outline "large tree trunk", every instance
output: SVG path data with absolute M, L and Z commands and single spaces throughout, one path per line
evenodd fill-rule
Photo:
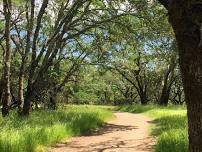
M 185 95 L 187 106 L 188 121 L 189 131 L 189 151 L 192 152 L 201 152 L 202 150 L 202 145 L 201 147 L 202 139 L 202 50 L 198 48 L 199 43 L 198 32 L 195 31 L 192 35 L 187 36 L 185 33 L 185 35 L 177 36 L 179 47 L 180 53 L 180 63 L 183 80 Z M 196 25 L 192 24 L 193 28 Z
M 187 105 L 188 122 L 189 130 L 189 151 L 192 152 L 201 152 L 202 150 L 202 145 L 201 147 L 202 139 L 202 51 L 201 47 L 199 50 L 200 36 L 200 28 L 199 26 L 197 30 L 193 28 L 197 26 L 195 24 L 188 22 L 189 23 L 185 23 L 185 27 L 189 33 L 189 37 L 186 33 L 180 35 L 176 35 L 178 41 L 180 57 L 180 63 L 182 75 L 186 101 Z M 176 33 L 180 32 L 179 28 L 180 27 L 176 28 Z M 190 26 L 193 26 L 192 30 L 190 31 Z M 193 33 L 192 31 L 193 29 L 194 31 Z
M 187 0 L 188 1 L 176 0 L 171 1 L 165 0 L 159 0 L 168 10 L 169 20 L 174 30 L 178 44 L 180 64 L 181 71 L 185 94 L 186 101 L 187 105 L 188 125 L 189 143 L 189 152 L 202 152 L 202 145 L 201 147 L 202 139 L 202 43 L 201 32 L 200 30 L 202 17 L 201 16 L 202 13 L 201 8 L 201 4 L 191 1 Z
M 11 17 L 11 0 L 4 0 L 3 3 L 5 19 L 5 33 L 6 47 L 5 51 L 4 68 L 4 84 L 3 82 L 4 86 L 3 92 L 4 91 L 2 99 L 2 116 L 7 116 L 9 113 L 9 104 L 11 99 L 10 94 L 10 68 L 11 52 L 10 35 Z

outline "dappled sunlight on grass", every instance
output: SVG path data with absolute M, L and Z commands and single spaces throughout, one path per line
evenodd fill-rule
M 0 152 L 26 152 L 39 151 L 38 147 L 48 146 L 52 145 L 65 138 L 82 134 L 91 130 L 95 129 L 103 123 L 112 116 L 111 112 L 105 109 L 99 107 L 91 106 L 68 106 L 64 108 L 56 111 L 48 110 L 39 110 L 32 113 L 29 118 L 22 118 L 17 116 L 17 114 L 12 113 L 10 117 L 5 119 L 0 118 Z

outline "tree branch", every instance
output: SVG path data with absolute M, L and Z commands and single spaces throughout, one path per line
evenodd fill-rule
M 167 10 L 169 6 L 169 0 L 158 0 Z

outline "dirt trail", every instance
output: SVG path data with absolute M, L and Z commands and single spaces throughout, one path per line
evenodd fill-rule
M 116 118 L 112 120 L 107 123 L 100 129 L 91 135 L 88 136 L 74 137 L 66 142 L 64 143 L 57 144 L 54 148 L 51 149 L 47 152 L 152 152 L 152 148 L 155 143 L 154 139 L 150 136 L 149 135 L 149 126 L 151 121 L 152 120 L 147 117 L 141 114 L 133 114 L 129 113 L 117 112 L 118 113 L 114 113 L 115 117 Z

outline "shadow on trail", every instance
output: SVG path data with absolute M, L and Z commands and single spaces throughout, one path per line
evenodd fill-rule
M 121 125 L 117 125 L 108 123 L 105 123 L 102 127 L 97 130 L 94 131 L 89 134 L 84 135 L 87 136 L 96 136 L 100 135 L 107 134 L 119 131 L 130 131 L 134 129 L 138 129 L 138 127 L 134 126 Z
M 141 151 L 152 151 L 154 147 L 152 145 L 148 145 L 148 143 L 144 141 L 148 139 L 139 139 L 141 144 L 130 144 L 134 141 L 132 140 L 123 140 L 119 138 L 112 138 L 111 140 L 107 140 L 102 142 L 96 143 L 91 144 L 90 141 L 88 145 L 82 146 L 77 142 L 74 142 L 74 144 L 63 143 L 59 145 L 57 145 L 57 148 L 67 147 L 75 149 L 89 149 L 87 150 L 83 150 L 78 152 L 89 152 L 89 150 L 93 152 L 99 152 L 112 151 L 116 151 L 117 149 L 123 151 L 125 150 L 133 152 L 135 148 L 136 151 L 140 150 Z
M 137 131 L 136 134 L 132 134 L 135 133 L 132 131 L 140 130 L 142 126 L 137 126 L 131 125 L 127 123 L 124 125 L 125 124 L 120 124 L 109 122 L 111 123 L 106 123 L 100 128 L 91 132 L 80 137 L 74 138 L 69 143 L 68 141 L 63 143 L 57 144 L 56 147 L 58 150 L 72 152 L 76 151 L 79 152 L 95 152 L 124 151 L 131 152 L 135 150 L 136 151 L 152 151 L 154 148 L 154 142 L 155 142 L 152 137 L 147 137 L 141 136 L 141 132 Z M 132 138 L 137 135 L 137 138 Z

